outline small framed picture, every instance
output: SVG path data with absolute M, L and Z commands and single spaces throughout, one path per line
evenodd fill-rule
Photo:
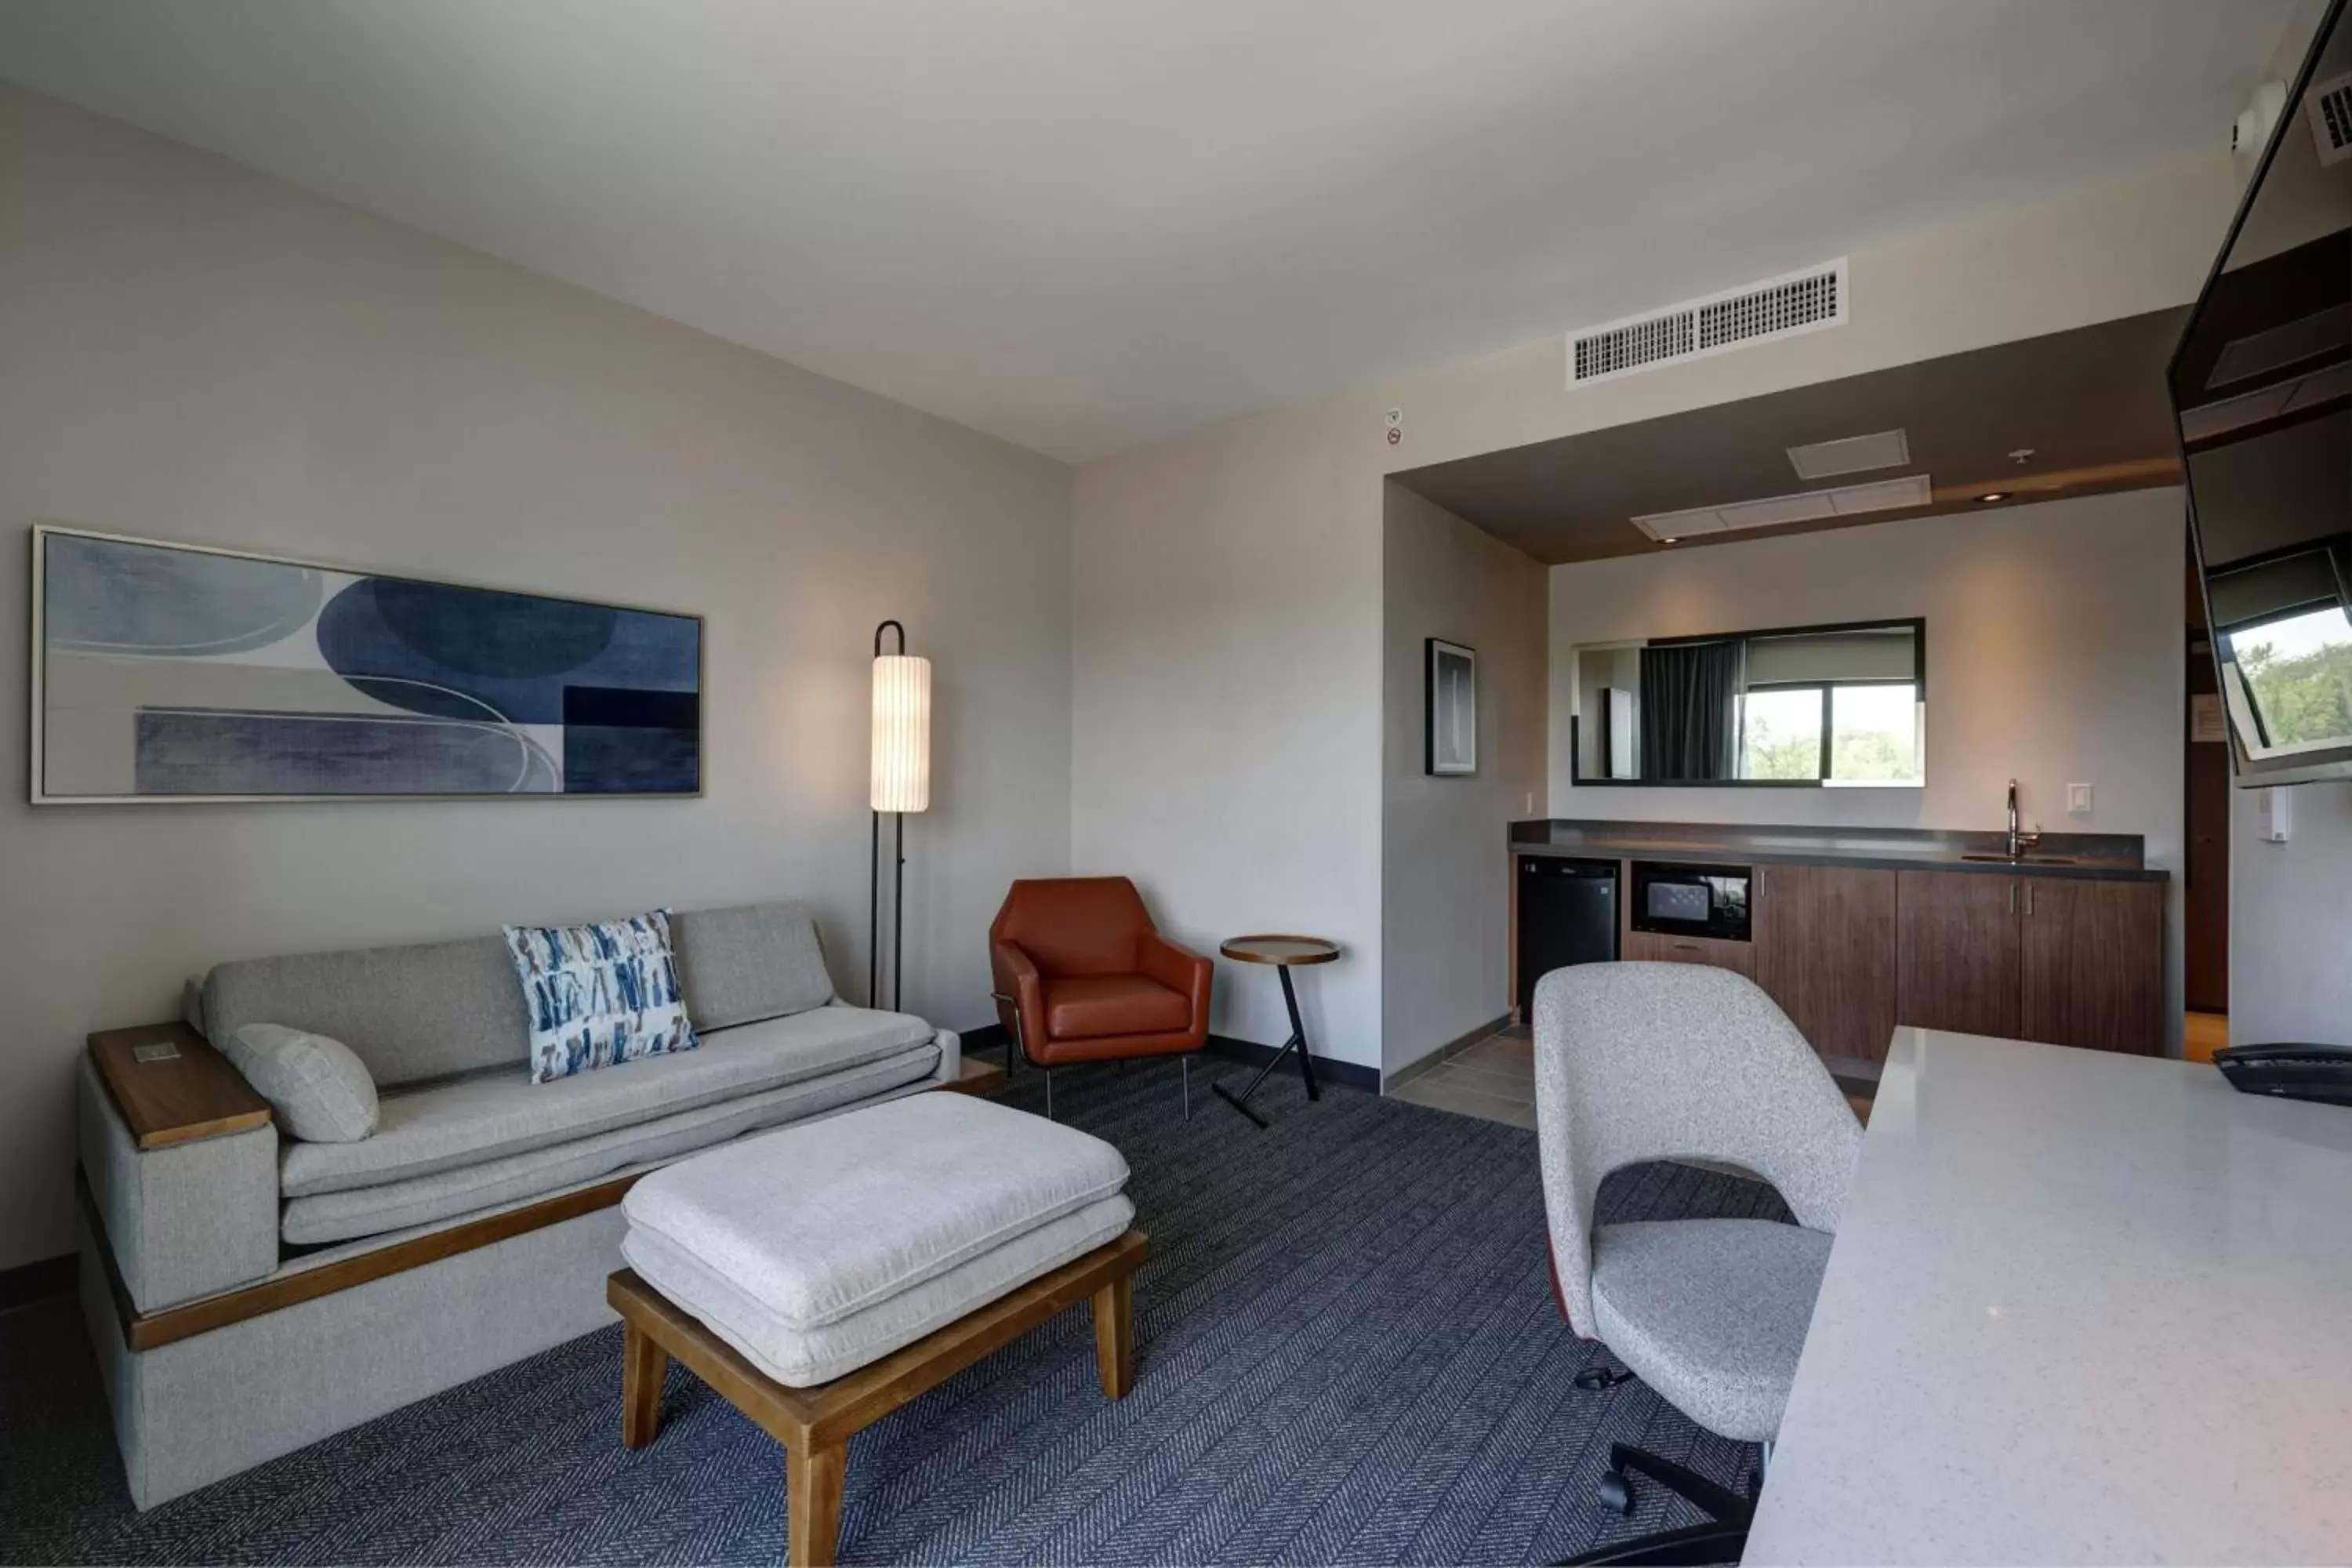
M 1440 776 L 1473 775 L 1476 771 L 1476 654 L 1471 647 L 1433 637 L 1426 639 L 1425 773 Z

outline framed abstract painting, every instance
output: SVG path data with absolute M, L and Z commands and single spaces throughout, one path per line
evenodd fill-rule
M 1468 776 L 1477 772 L 1476 654 L 1468 647 L 1433 637 L 1425 639 L 1425 773 L 1439 776 Z
M 33 529 L 31 797 L 35 804 L 544 795 L 695 795 L 702 793 L 702 620 L 698 616 L 361 572 L 232 551 L 41 525 Z

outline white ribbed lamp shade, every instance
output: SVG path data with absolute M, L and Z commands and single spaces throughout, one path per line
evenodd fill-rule
M 871 810 L 887 813 L 922 812 L 928 808 L 929 775 L 929 743 L 930 695 L 930 665 L 925 658 L 887 654 L 874 658 L 872 693 Z

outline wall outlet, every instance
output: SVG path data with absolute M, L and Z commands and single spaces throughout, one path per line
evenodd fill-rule
M 2067 787 L 2067 810 L 2070 815 L 2088 816 L 2094 810 L 2094 786 L 2087 783 L 2070 783 Z

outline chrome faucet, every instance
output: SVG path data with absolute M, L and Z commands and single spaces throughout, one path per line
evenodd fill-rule
M 2005 853 L 2012 860 L 2021 858 L 2030 850 L 2038 845 L 2042 837 L 2040 831 L 2021 832 L 2018 799 L 2018 781 L 2011 777 L 2007 785 Z

